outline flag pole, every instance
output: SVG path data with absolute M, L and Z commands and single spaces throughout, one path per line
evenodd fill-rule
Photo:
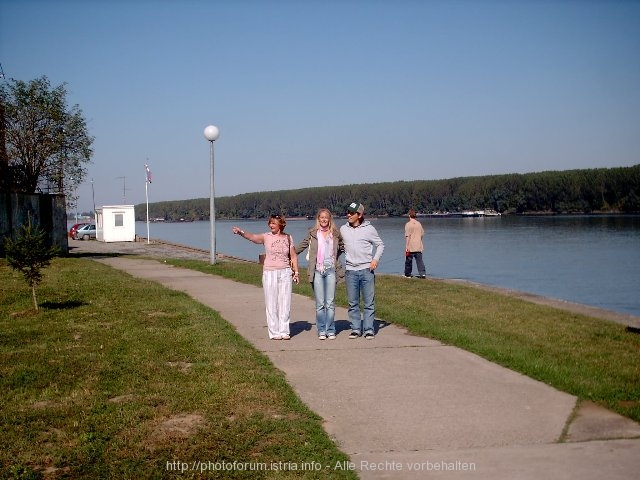
M 149 244 L 150 243 L 149 236 L 150 235 L 149 230 L 149 216 L 148 195 L 148 182 L 145 181 L 146 204 L 146 214 L 147 234 L 147 244 Z
M 145 185 L 146 207 L 146 214 L 147 236 L 147 244 L 151 243 L 150 242 L 149 219 L 149 212 L 148 189 L 148 185 L 150 182 L 151 173 L 149 169 L 148 164 L 145 164 L 146 175 L 145 176 Z

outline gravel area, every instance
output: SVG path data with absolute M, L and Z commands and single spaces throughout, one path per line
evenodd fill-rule
M 141 239 L 135 242 L 101 242 L 93 240 L 89 241 L 69 239 L 69 254 L 86 256 L 93 255 L 137 255 L 162 258 L 176 258 L 193 259 L 206 261 L 210 261 L 210 251 L 166 242 L 157 240 L 150 240 L 148 244 L 146 239 Z M 217 252 L 216 258 L 219 260 L 230 259 L 240 261 L 249 261 L 228 256 Z

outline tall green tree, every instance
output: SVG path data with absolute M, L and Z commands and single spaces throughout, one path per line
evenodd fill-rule
M 38 189 L 52 193 L 62 193 L 71 199 L 71 194 L 87 175 L 86 165 L 91 161 L 93 137 L 88 134 L 86 123 L 79 105 L 67 106 L 66 83 L 52 87 L 47 77 L 43 76 L 28 82 L 12 79 L 0 86 L 0 101 L 2 105 L 2 133 L 7 158 L 2 162 L 4 181 L 0 188 L 6 191 L 25 193 L 36 193 Z

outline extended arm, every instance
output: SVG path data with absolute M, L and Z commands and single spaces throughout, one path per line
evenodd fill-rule
M 259 244 L 264 244 L 264 238 L 263 234 L 254 234 L 250 232 L 244 231 L 238 227 L 234 226 L 232 228 L 233 233 L 239 235 L 244 238 L 254 243 Z

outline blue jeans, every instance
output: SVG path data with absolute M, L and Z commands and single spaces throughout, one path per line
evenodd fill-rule
M 318 334 L 335 335 L 336 331 L 335 324 L 335 305 L 334 301 L 336 286 L 336 273 L 334 268 L 328 268 L 323 274 L 316 269 L 313 281 L 313 287 L 315 295 L 316 309 L 316 322 Z
M 352 330 L 361 334 L 374 333 L 375 297 L 375 274 L 368 268 L 358 270 L 346 270 L 345 278 L 348 300 L 348 314 Z M 364 309 L 362 319 L 360 311 L 360 299 L 361 295 Z

